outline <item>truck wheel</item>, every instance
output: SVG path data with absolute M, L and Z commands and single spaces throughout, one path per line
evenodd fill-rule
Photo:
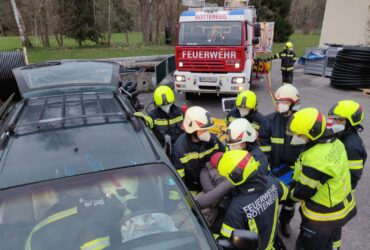
M 194 99 L 194 95 L 192 93 L 188 92 L 186 92 L 185 95 L 185 99 L 188 100 L 193 100 Z
M 20 99 L 20 95 L 16 81 L 14 76 L 12 72 L 12 69 L 23 66 L 25 66 L 25 62 L 24 57 L 22 52 L 0 52 L 0 66 L 1 64 L 0 73 L 0 100 L 5 101 L 11 94 L 16 93 L 15 101 Z

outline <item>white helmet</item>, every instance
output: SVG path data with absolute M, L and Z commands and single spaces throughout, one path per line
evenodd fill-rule
M 214 123 L 208 111 L 203 108 L 198 106 L 194 106 L 187 109 L 182 126 L 186 133 L 191 134 L 195 132 L 196 131 L 202 130 L 206 130 L 212 127 L 213 127 Z
M 229 145 L 234 145 L 239 144 L 245 142 L 255 142 L 257 138 L 257 133 L 248 120 L 243 118 L 238 118 L 231 122 L 227 129 L 226 136 L 226 143 Z
M 275 93 L 275 99 L 278 101 L 290 101 L 294 104 L 300 101 L 300 98 L 298 90 L 291 84 L 284 84 L 284 85 L 277 89 Z

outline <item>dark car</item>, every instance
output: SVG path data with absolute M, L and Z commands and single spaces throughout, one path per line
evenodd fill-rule
M 220 249 L 220 244 L 215 241 L 194 201 L 181 180 L 151 131 L 145 127 L 144 123 L 133 115 L 135 111 L 132 104 L 136 103 L 131 86 L 119 84 L 119 65 L 111 62 L 78 60 L 51 62 L 18 68 L 13 71 L 22 97 L 21 101 L 14 105 L 7 102 L 0 110 L 0 249 L 136 249 Z M 222 242 L 224 246 L 232 246 L 231 242 Z

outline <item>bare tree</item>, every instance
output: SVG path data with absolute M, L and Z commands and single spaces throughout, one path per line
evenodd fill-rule
M 148 43 L 151 39 L 150 40 L 151 34 L 151 24 L 150 15 L 152 8 L 153 0 L 139 0 L 140 8 L 141 11 L 140 12 L 141 30 L 143 39 L 143 43 Z
M 11 3 L 14 14 L 15 19 L 17 24 L 20 37 L 21 38 L 22 46 L 25 47 L 29 48 L 32 47 L 31 41 L 30 41 L 27 33 L 26 28 L 24 24 L 23 19 L 20 12 L 18 8 L 15 0 L 11 0 Z

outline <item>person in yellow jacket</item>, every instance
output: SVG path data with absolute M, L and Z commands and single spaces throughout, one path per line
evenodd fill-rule
M 336 231 L 340 230 L 345 224 L 355 216 L 357 212 L 354 198 L 351 191 L 351 181 L 347 156 L 345 148 L 342 142 L 336 138 L 332 131 L 326 129 L 326 117 L 315 108 L 305 108 L 295 113 L 290 119 L 287 126 L 287 133 L 292 134 L 295 141 L 300 141 L 306 144 L 295 165 L 293 179 L 297 182 L 291 192 L 291 199 L 300 203 L 300 212 L 302 219 L 300 233 L 296 243 L 296 249 L 308 249 L 312 250 L 333 249 L 333 239 Z

